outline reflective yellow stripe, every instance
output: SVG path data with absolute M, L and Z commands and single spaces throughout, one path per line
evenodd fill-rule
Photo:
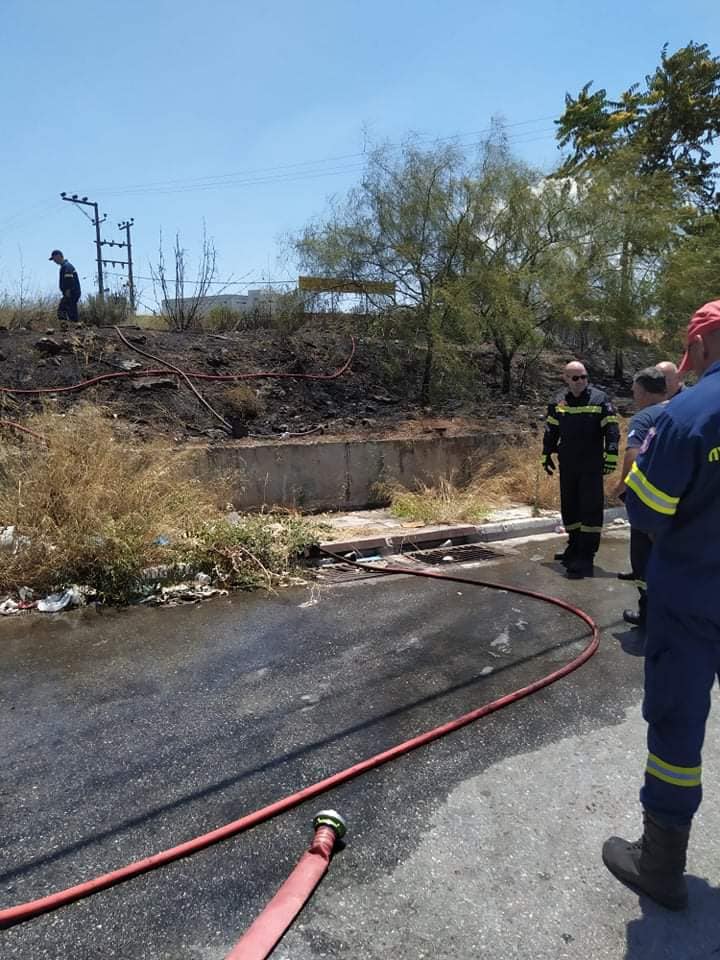
M 602 526 L 588 526 L 581 523 L 580 528 L 581 532 L 586 533 L 601 533 L 603 528 Z
M 683 767 L 667 763 L 657 756 L 650 753 L 647 760 L 646 773 L 674 786 L 683 787 L 701 787 L 701 766 L 691 767 Z
M 614 423 L 618 424 L 618 416 L 607 416 L 601 420 L 601 427 L 605 428 L 604 427 L 609 424 Z
M 638 466 L 636 461 L 634 462 L 625 482 L 646 506 L 663 515 L 672 516 L 676 513 L 680 498 L 666 494 L 650 483 Z
M 586 406 L 569 407 L 561 406 L 556 407 L 556 411 L 559 413 L 567 413 L 574 414 L 579 413 L 598 414 L 602 412 L 602 407 L 598 405 L 588 405 Z
M 559 426 L 559 422 L 556 418 L 549 416 L 548 416 L 546 420 L 547 424 L 555 426 Z
M 617 463 L 619 458 L 617 454 L 606 453 L 604 456 L 605 461 L 609 463 Z
M 565 525 L 565 532 L 571 532 L 576 530 L 580 530 L 581 525 L 579 522 L 567 525 Z
M 646 581 L 640 580 L 636 580 L 635 579 L 634 584 L 639 590 L 647 590 L 647 585 Z

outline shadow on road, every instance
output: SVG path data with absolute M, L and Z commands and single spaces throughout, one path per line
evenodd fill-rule
M 661 908 L 645 897 L 640 897 L 640 906 L 643 914 L 641 918 L 627 924 L 627 949 L 624 960 L 718 960 L 720 956 L 720 888 L 710 886 L 707 880 L 688 875 L 688 885 L 690 904 L 688 910 L 676 913 Z
M 612 635 L 619 643 L 623 651 L 628 655 L 641 658 L 645 655 L 645 635 L 642 631 L 635 629 L 627 629 L 629 630 L 614 632 Z

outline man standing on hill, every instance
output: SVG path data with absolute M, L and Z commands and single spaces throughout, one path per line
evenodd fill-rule
M 60 267 L 59 276 L 59 286 L 62 296 L 57 311 L 57 316 L 59 321 L 79 323 L 78 304 L 81 294 L 81 289 L 78 275 L 74 267 L 64 256 L 61 250 L 55 249 L 48 258 Z
M 654 540 L 648 571 L 649 594 L 643 715 L 648 725 L 648 758 L 640 798 L 644 813 L 644 833 L 634 844 L 614 836 L 603 845 L 603 862 L 614 875 L 669 909 L 684 909 L 689 901 L 684 872 L 691 824 L 702 798 L 702 749 L 712 690 L 720 673 L 720 612 L 715 591 L 720 580 L 720 300 L 705 304 L 691 317 L 687 334 L 687 349 L 679 371 L 694 370 L 700 380 L 668 403 L 628 475 L 626 504 L 631 524 L 646 531 Z
M 659 364 L 655 367 L 648 367 L 634 376 L 632 390 L 636 412 L 630 421 L 620 479 L 614 491 L 615 495 L 624 500 L 626 492 L 625 481 L 643 445 L 665 407 L 666 391 L 666 379 Z M 646 621 L 647 601 L 646 570 L 653 543 L 644 531 L 631 526 L 630 539 L 630 554 L 632 575 L 639 592 L 638 614 L 630 610 L 624 610 L 623 619 L 629 624 L 644 629 Z M 675 367 L 675 375 L 677 380 L 677 371 Z
M 587 371 L 582 363 L 574 361 L 565 366 L 564 377 L 566 388 L 548 408 L 543 444 L 542 465 L 550 477 L 556 471 L 553 457 L 557 452 L 559 460 L 562 521 L 568 534 L 567 548 L 555 557 L 565 563 L 568 579 L 578 579 L 593 575 L 594 556 L 599 547 L 603 521 L 604 497 L 603 477 L 617 468 L 619 433 L 618 422 L 613 405 L 604 391 L 589 385 Z

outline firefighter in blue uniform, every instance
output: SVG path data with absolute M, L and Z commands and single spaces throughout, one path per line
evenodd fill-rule
M 66 259 L 61 251 L 57 249 L 52 251 L 49 259 L 56 263 L 60 268 L 59 275 L 59 286 L 62 296 L 57 311 L 58 321 L 79 323 L 78 304 L 81 294 L 81 289 L 78 275 L 73 265 Z
M 627 489 L 624 482 L 648 435 L 665 408 L 668 389 L 666 377 L 659 365 L 645 368 L 634 376 L 632 390 L 636 411 L 630 422 L 627 435 L 625 453 L 620 477 L 614 494 L 624 501 Z M 646 532 L 631 526 L 630 537 L 630 555 L 633 578 L 639 593 L 638 613 L 627 609 L 623 613 L 624 621 L 643 630 L 646 624 L 647 602 L 646 569 L 653 544 Z
M 565 563 L 568 578 L 577 579 L 593 575 L 594 557 L 599 547 L 603 521 L 604 499 L 604 475 L 614 472 L 618 463 L 619 427 L 614 407 L 605 392 L 589 385 L 587 372 L 582 363 L 575 361 L 565 366 L 564 377 L 567 388 L 548 408 L 543 444 L 542 465 L 551 477 L 555 469 L 553 457 L 557 452 L 559 460 L 562 520 L 569 539 L 566 549 L 555 557 Z
M 644 812 L 644 833 L 635 844 L 613 836 L 603 847 L 603 861 L 614 875 L 669 909 L 683 909 L 688 901 L 684 872 L 691 821 L 701 802 L 701 754 L 712 688 L 720 674 L 720 610 L 715 592 L 720 581 L 720 300 L 703 305 L 693 316 L 688 327 L 687 349 L 679 371 L 693 370 L 701 377 L 697 385 L 675 397 L 662 413 L 626 479 L 626 505 L 632 526 L 645 530 L 654 540 L 647 573 L 648 610 L 643 714 L 648 724 L 648 760 L 640 798 Z

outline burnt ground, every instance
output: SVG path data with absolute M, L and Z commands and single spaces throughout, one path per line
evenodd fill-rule
M 500 374 L 491 346 L 460 350 L 437 375 L 432 405 L 423 407 L 418 400 L 424 350 L 407 343 L 370 336 L 360 330 L 356 333 L 357 349 L 351 368 L 340 379 L 323 381 L 263 379 L 250 381 L 249 407 L 256 407 L 256 417 L 243 418 L 249 400 L 234 396 L 232 382 L 196 381 L 197 387 L 218 412 L 254 436 L 279 438 L 311 431 L 316 434 L 375 436 L 399 431 L 404 435 L 477 429 L 512 437 L 537 428 L 548 398 L 557 388 L 560 370 L 571 354 L 565 347 L 543 353 L 525 373 L 521 388 L 512 400 L 500 393 Z M 142 437 L 163 436 L 182 441 L 196 439 L 225 439 L 227 434 L 180 378 L 163 374 L 153 380 L 131 377 L 109 380 L 76 392 L 54 393 L 52 387 L 63 387 L 139 363 L 141 368 L 159 367 L 123 344 L 112 327 L 94 327 L 63 331 L 56 329 L 0 331 L 0 385 L 7 388 L 51 390 L 40 397 L 6 393 L 0 395 L 1 417 L 18 420 L 47 406 L 62 413 L 82 400 L 99 404 Z M 268 371 L 283 373 L 330 373 L 342 366 L 350 351 L 350 332 L 347 317 L 314 321 L 290 336 L 272 329 L 224 333 L 157 331 L 128 326 L 122 329 L 133 345 L 189 371 L 222 375 Z M 584 357 L 593 379 L 627 404 L 628 385 L 612 382 L 610 356 L 598 351 Z M 637 352 L 627 358 L 629 372 L 650 360 Z

